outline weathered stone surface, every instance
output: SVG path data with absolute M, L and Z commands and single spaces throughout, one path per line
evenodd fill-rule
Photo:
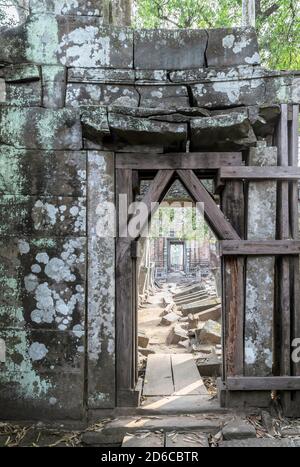
M 243 149 L 255 144 L 256 138 L 248 117 L 245 113 L 236 111 L 213 116 L 211 117 L 205 117 L 191 120 L 191 150 L 207 149 L 212 147 L 224 150 Z
M 221 80 L 213 82 L 204 82 L 192 85 L 191 88 L 196 104 L 200 107 L 202 106 L 212 108 L 237 106 L 262 104 L 266 102 L 265 95 L 265 79 L 251 79 L 249 80 Z
M 142 348 L 146 348 L 148 346 L 149 342 L 149 337 L 147 337 L 145 333 L 141 331 L 139 331 L 138 334 L 138 346 Z
M 0 194 L 25 195 L 85 196 L 86 188 L 86 151 L 44 151 L 17 149 L 11 146 L 0 145 Z
M 22 371 L 5 371 L 0 373 L 1 394 L 0 406 L 1 414 L 4 419 L 12 419 L 16 420 L 22 418 L 30 420 L 37 420 L 46 419 L 51 420 L 68 419 L 72 420 L 81 419 L 83 412 L 84 377 L 82 371 L 70 372 L 64 371 L 54 372 L 50 370 L 46 373 L 40 374 L 32 367 L 32 363 L 27 356 L 27 342 L 22 342 L 19 348 L 24 353 L 25 357 L 22 362 Z
M 256 438 L 256 431 L 254 427 L 250 423 L 245 421 L 241 419 L 235 419 L 231 422 L 230 422 L 224 426 L 222 430 L 223 436 L 225 440 L 242 439 Z
M 115 68 L 132 68 L 133 64 L 133 32 L 125 28 L 114 28 L 99 24 L 99 19 L 94 17 L 82 16 L 77 17 L 71 16 L 57 16 L 44 14 L 30 15 L 26 25 L 27 44 L 26 53 L 27 60 L 37 64 L 60 64 L 71 67 L 92 67 Z
M 15 64 L 11 65 L 5 66 L 0 69 L 0 76 L 4 78 L 6 82 L 22 82 L 40 80 L 40 72 L 39 67 L 35 65 L 25 64 Z
M 32 81 L 34 82 L 14 83 L 10 82 L 6 84 L 6 97 L 2 105 L 10 106 L 25 107 L 35 107 L 41 106 L 42 102 L 42 89 L 40 81 Z
M 245 374 L 251 376 L 267 376 L 272 374 L 273 354 L 273 324 L 274 302 L 274 273 L 275 261 L 274 257 L 247 258 L 246 275 L 245 330 Z M 263 239 L 274 239 L 276 231 L 276 182 L 272 181 L 249 182 L 248 193 L 248 239 L 254 240 Z M 268 166 L 277 165 L 277 153 L 276 148 L 268 147 L 262 141 L 257 148 L 250 149 L 249 164 L 257 166 Z
M 133 86 L 117 85 L 93 84 L 85 84 L 73 83 L 67 85 L 66 106 L 69 107 L 74 107 L 90 105 L 113 105 L 133 107 L 137 107 L 139 104 L 139 95 Z
M 244 447 L 247 448 L 251 447 L 256 448 L 273 448 L 294 447 L 293 441 L 288 439 L 277 439 L 263 438 L 257 439 L 251 438 L 249 439 L 243 439 L 237 440 L 225 441 L 220 444 L 220 447 L 229 447 L 231 448 L 236 447 L 240 448 Z
M 165 443 L 166 448 L 179 448 L 186 447 L 190 448 L 194 447 L 201 448 L 209 448 L 208 438 L 207 434 L 200 432 L 182 432 L 180 433 L 176 432 L 174 433 L 166 433 L 166 445 Z
M 221 375 L 221 369 L 222 367 L 221 360 L 217 358 L 217 357 L 213 355 L 209 355 L 207 358 L 203 359 L 197 360 L 197 365 L 199 372 L 202 377 L 220 377 Z
M 6 84 L 4 79 L 0 78 L 0 104 L 6 102 Z
M 122 445 L 122 447 L 126 448 L 139 447 L 152 447 L 150 448 L 158 447 L 163 448 L 164 446 L 164 434 L 162 433 L 151 433 L 150 432 L 148 436 L 145 436 L 145 433 L 136 433 L 138 434 L 130 435 L 126 435 L 123 440 Z
M 203 66 L 205 62 L 205 51 L 207 44 L 207 33 L 203 30 L 141 30 L 135 32 L 135 61 L 134 65 L 136 69 L 167 69 L 165 70 L 174 69 L 198 68 Z
M 173 312 L 171 312 L 162 317 L 161 324 L 167 326 L 173 324 L 179 320 L 180 316 Z
M 63 109 L 55 111 L 50 109 L 34 108 L 25 109 L 13 107 L 8 109 L 0 108 L 0 142 L 20 148 L 37 149 L 69 149 L 76 150 L 82 148 L 82 138 L 80 121 L 79 116 L 76 111 L 68 109 Z
M 195 315 L 194 314 L 194 319 L 196 319 L 200 321 L 205 321 L 210 320 L 217 321 L 221 316 L 222 307 L 219 304 L 218 306 L 211 308 L 208 310 L 203 311 Z
M 42 68 L 43 95 L 43 106 L 47 108 L 56 109 L 63 108 L 65 104 L 66 82 L 66 71 L 65 67 L 61 66 L 50 66 L 44 65 Z
M 134 84 L 135 80 L 135 71 L 127 69 L 110 69 L 88 68 L 70 68 L 68 71 L 68 83 L 107 83 L 130 84 Z
M 4 236 L 35 235 L 40 234 L 49 236 L 53 235 L 62 236 L 68 235 L 73 236 L 80 236 L 85 235 L 86 227 L 86 217 L 85 198 L 57 197 L 43 197 L 19 195 L 2 195 L 0 198 L 0 215 L 1 219 L 0 234 Z
M 85 295 L 85 248 L 86 242 L 84 238 L 68 238 L 64 239 L 50 238 L 21 238 L 0 238 L 0 256 L 1 260 L 0 273 L 0 292 L 1 296 L 0 315 L 0 327 L 7 328 L 31 327 L 36 328 L 74 331 L 80 336 L 83 330 Z
M 170 331 L 169 335 L 167 336 L 166 343 L 168 345 L 175 345 L 179 343 L 177 342 L 183 341 L 187 339 L 187 332 L 178 325 L 175 325 Z
M 185 148 L 187 137 L 187 126 L 183 124 L 158 122 L 145 119 L 115 114 L 110 111 L 108 117 L 110 129 L 113 135 L 128 143 L 141 144 L 162 144 L 167 147 L 179 150 Z
M 167 86 L 145 86 L 138 86 L 136 88 L 140 95 L 140 106 L 146 108 L 169 108 L 189 107 L 189 98 L 187 88 L 184 86 L 175 86 L 171 85 Z
M 35 14 L 44 13 L 50 13 L 58 15 L 72 15 L 95 16 L 102 16 L 102 8 L 103 2 L 99 0 L 29 0 L 30 11 Z
M 135 70 L 135 79 L 138 84 L 140 83 L 147 82 L 152 82 L 165 84 L 165 83 L 169 82 L 168 78 L 168 74 L 167 70 Z
M 83 134 L 84 137 L 96 142 L 97 143 L 101 143 L 103 137 L 110 135 L 110 129 L 108 123 L 108 118 L 107 109 L 104 107 L 99 107 L 95 108 L 91 108 L 82 112 L 81 119 Z
M 208 32 L 208 46 L 206 52 L 207 65 L 210 67 L 227 66 L 233 66 L 246 64 L 251 65 L 256 65 L 260 64 L 260 59 L 256 33 L 254 28 L 232 28 L 230 29 L 210 29 Z
M 1 40 L 0 59 L 0 63 L 6 64 L 15 63 L 23 63 L 27 62 L 26 51 L 26 30 L 25 25 L 21 25 L 13 28 L 1 28 Z
M 221 325 L 217 322 L 212 320 L 208 320 L 202 328 L 203 329 L 196 330 L 196 334 L 197 338 L 201 344 L 220 344 L 221 342 L 221 338 L 222 332 Z
M 114 203 L 114 158 L 112 153 L 108 153 L 96 151 L 88 151 L 88 160 L 89 196 L 88 227 L 88 244 L 89 260 L 88 281 L 89 285 L 88 292 L 88 363 L 89 367 L 88 378 L 88 407 L 93 408 L 101 408 L 114 407 L 115 403 L 115 280 L 115 239 L 106 214 L 109 212 L 108 203 Z
M 47 373 L 50 369 L 52 372 L 71 371 L 76 371 L 82 369 L 83 361 L 83 353 L 81 350 L 83 347 L 83 339 L 84 331 L 79 338 L 72 332 L 65 332 L 49 330 L 31 330 L 1 329 L 1 335 L 6 343 L 6 371 L 22 371 L 22 361 L 28 358 L 31 362 L 33 369 L 40 374 Z M 18 352 L 18 346 L 22 346 L 25 352 Z M 23 345 L 27 343 L 27 348 Z
M 196 302 L 190 304 L 184 305 L 181 307 L 182 313 L 183 316 L 187 316 L 191 313 L 198 313 L 203 311 L 208 310 L 217 306 L 220 305 L 221 301 L 220 299 L 214 298 L 211 298 L 207 299 L 203 299 Z

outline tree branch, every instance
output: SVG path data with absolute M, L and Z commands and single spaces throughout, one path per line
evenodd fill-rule
M 271 5 L 268 9 L 261 13 L 260 15 L 263 20 L 268 18 L 269 17 L 279 9 L 279 6 L 276 2 L 275 4 Z

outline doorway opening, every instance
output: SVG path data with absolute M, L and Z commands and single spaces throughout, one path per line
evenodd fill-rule
M 222 373 L 222 342 L 221 263 L 218 253 L 217 240 L 205 219 L 200 205 L 196 204 L 180 181 L 175 179 L 152 217 L 147 235 L 139 239 L 139 257 L 137 261 L 137 316 L 138 338 L 138 363 L 139 385 L 142 391 L 141 406 L 153 411 L 196 411 L 211 404 L 217 404 L 216 395 L 216 380 Z M 149 180 L 141 180 L 138 199 L 143 199 L 149 186 Z M 201 180 L 212 194 L 213 187 L 212 180 Z

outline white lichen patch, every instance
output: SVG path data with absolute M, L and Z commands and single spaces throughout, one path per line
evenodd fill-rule
M 32 343 L 28 350 L 29 355 L 32 361 L 39 361 L 43 359 L 47 355 L 48 351 L 48 350 L 44 344 L 42 343 L 41 343 L 36 342 Z

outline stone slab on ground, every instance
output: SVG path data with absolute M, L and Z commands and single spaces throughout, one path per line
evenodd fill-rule
M 224 426 L 222 431 L 224 439 L 226 440 L 247 439 L 252 438 L 256 438 L 256 431 L 254 427 L 249 423 L 244 420 L 240 419 L 235 419 Z
M 200 432 L 184 432 L 180 433 L 176 432 L 174 433 L 167 433 L 166 438 L 165 447 L 171 448 L 194 447 L 199 447 L 197 448 L 203 447 L 208 448 L 209 446 L 207 434 Z
M 212 399 L 210 395 L 185 395 L 183 396 L 149 397 L 146 398 L 141 407 L 137 408 L 137 412 L 141 414 L 162 415 L 184 415 L 188 413 L 190 414 L 213 413 L 226 413 L 227 409 L 221 407 L 217 399 L 216 398 Z
M 182 315 L 186 316 L 191 313 L 197 313 L 208 310 L 208 309 L 213 308 L 221 304 L 221 300 L 218 298 L 212 298 L 208 299 L 205 299 L 195 302 L 191 304 L 184 305 L 181 307 Z
M 162 317 L 161 324 L 161 325 L 168 326 L 172 324 L 173 324 L 179 320 L 180 316 L 173 312 L 172 312 Z
M 122 443 L 122 447 L 128 448 L 135 447 L 164 447 L 164 434 L 162 433 L 158 434 L 158 433 L 145 432 L 143 433 L 129 434 L 125 436 Z
M 209 309 L 199 313 L 199 314 L 194 315 L 195 319 L 197 319 L 200 321 L 205 321 L 210 320 L 217 321 L 221 316 L 222 307 L 220 305 L 216 305 L 218 306 Z
M 138 346 L 144 348 L 146 348 L 147 347 L 149 343 L 149 339 L 144 332 L 140 331 L 138 333 Z
M 257 448 L 259 447 L 264 448 L 268 447 L 271 448 L 275 447 L 279 448 L 286 447 L 295 447 L 295 443 L 291 440 L 285 439 L 279 439 L 263 438 L 257 439 L 251 438 L 249 439 L 245 439 L 225 441 L 221 443 L 219 447 L 238 447 L 236 448 L 246 447 L 244 448 L 251 447 Z
M 127 433 L 135 433 L 142 430 L 155 432 L 161 430 L 168 432 L 173 431 L 198 431 L 215 434 L 219 431 L 224 422 L 228 421 L 228 416 L 223 414 L 206 414 L 202 415 L 196 415 L 192 417 L 183 415 L 181 416 L 157 416 L 153 417 L 149 416 L 127 417 L 122 416 L 108 423 L 103 430 L 102 433 L 106 435 L 113 434 L 121 436 L 121 441 Z

